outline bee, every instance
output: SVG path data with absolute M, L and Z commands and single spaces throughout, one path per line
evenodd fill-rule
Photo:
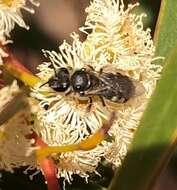
M 124 103 L 136 95 L 139 95 L 143 93 L 137 92 L 136 84 L 138 83 L 134 81 L 129 77 L 118 72 L 114 73 L 110 72 L 105 72 L 101 68 L 100 72 L 96 72 L 91 66 L 88 66 L 88 68 L 82 68 L 71 73 L 67 68 L 63 67 L 55 71 L 55 75 L 50 78 L 49 79 L 46 83 L 41 86 L 48 84 L 50 88 L 57 92 L 64 92 L 66 96 L 73 92 L 79 95 L 79 97 L 87 97 L 89 101 L 88 111 L 89 110 L 90 110 L 92 102 L 93 102 L 92 97 L 94 96 L 98 96 L 101 100 L 104 107 L 105 103 L 104 99 L 106 99 L 112 102 L 117 103 Z M 137 89 L 140 89 L 141 89 L 142 92 L 143 86 Z

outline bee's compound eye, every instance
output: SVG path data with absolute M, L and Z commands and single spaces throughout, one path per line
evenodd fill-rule
M 49 86 L 53 89 L 58 92 L 63 92 L 67 90 L 70 85 L 70 78 L 68 70 L 65 68 L 61 68 L 57 71 L 56 76 L 53 77 L 49 79 Z
M 62 76 L 63 77 L 69 77 L 69 71 L 65 68 L 64 67 L 60 68 L 57 72 L 56 77 L 59 78 Z
M 75 72 L 74 73 L 71 77 L 71 84 L 74 90 L 74 91 L 79 92 L 87 90 L 90 86 L 90 78 L 86 71 L 85 72 L 82 68 L 82 70 L 79 70 Z

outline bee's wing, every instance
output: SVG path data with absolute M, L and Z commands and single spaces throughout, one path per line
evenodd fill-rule
M 146 90 L 142 83 L 141 83 L 137 81 L 132 81 L 134 85 L 135 89 L 134 96 L 141 96 Z
M 84 92 L 86 96 L 87 94 L 87 96 L 90 95 L 101 95 L 101 92 L 107 89 L 106 85 L 105 87 L 99 87 L 92 89 L 90 89 Z
M 111 81 L 108 76 L 108 73 L 104 73 L 99 77 L 101 78 L 99 78 L 102 83 L 107 86 L 112 87 L 113 87 L 113 85 Z
M 135 88 L 134 95 L 134 97 L 139 96 L 141 96 L 146 90 L 142 83 L 141 83 L 138 81 L 131 79 L 131 81 L 132 81 Z M 115 87 L 114 87 L 112 82 L 110 82 L 109 78 L 107 76 L 108 73 L 105 73 L 101 75 L 100 78 L 100 79 L 105 85 L 106 86 L 110 88 L 111 88 L 112 91 L 115 91 L 116 90 Z M 123 74 L 119 72 L 116 71 L 118 70 L 115 70 L 116 74 Z
M 110 74 L 111 73 L 104 72 L 104 70 L 101 74 L 98 72 L 94 71 L 94 74 L 99 78 L 100 84 L 95 87 L 90 89 L 86 91 L 85 90 L 85 95 L 102 95 L 102 92 L 106 90 L 110 90 L 116 94 L 117 93 L 117 89 L 119 89 L 119 83 L 116 83 L 116 86 L 114 82 L 115 82 L 113 78 L 110 78 Z M 145 92 L 145 88 L 141 82 L 131 79 L 135 88 L 133 97 L 140 96 Z M 111 74 L 115 75 L 121 75 L 123 74 L 116 71 L 118 70 L 115 70 L 116 74 L 112 73 Z
M 99 76 L 99 79 L 100 83 L 95 87 L 93 87 L 93 88 L 86 91 L 85 90 L 85 95 L 101 95 L 103 91 L 112 89 L 112 91 L 116 90 L 113 88 L 113 85 L 110 81 L 108 77 L 107 79 L 106 73 L 104 76 L 103 74 Z

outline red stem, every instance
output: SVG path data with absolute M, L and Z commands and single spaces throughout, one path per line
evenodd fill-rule
M 38 162 L 40 166 L 46 181 L 47 181 L 47 184 L 48 190 L 61 190 L 61 189 L 59 185 L 58 180 L 56 176 L 56 169 L 55 164 L 52 158 L 44 158 L 40 160 L 38 160 Z M 13 69 L 23 71 L 26 73 L 32 74 L 29 70 L 24 67 L 10 52 L 8 49 L 0 44 L 0 47 L 3 48 L 4 51 L 8 53 L 9 56 L 6 58 L 5 59 L 6 65 L 8 65 L 8 63 L 13 64 Z M 36 133 L 33 132 L 32 134 L 26 136 L 26 138 L 30 139 L 34 139 L 35 141 L 35 146 L 44 147 L 48 146 L 47 144 L 42 141 L 43 140 L 39 138 Z
M 59 185 L 58 180 L 56 176 L 56 169 L 54 161 L 50 158 L 44 158 L 40 160 L 38 160 L 38 162 L 40 166 L 46 181 L 47 181 L 47 184 L 48 190 L 61 190 L 60 186 Z M 34 139 L 35 141 L 35 146 L 44 147 L 48 146 L 47 144 L 42 141 L 43 140 L 39 138 L 36 133 L 34 133 L 32 134 L 27 136 L 27 138 Z

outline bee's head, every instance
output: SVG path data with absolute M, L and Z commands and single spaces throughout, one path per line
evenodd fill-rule
M 57 71 L 56 71 L 55 75 L 50 78 L 48 82 L 48 85 L 54 90 L 58 92 L 63 92 L 67 90 L 69 88 L 70 84 L 70 76 L 69 71 L 65 68 L 61 67 L 63 68 L 61 68 Z

